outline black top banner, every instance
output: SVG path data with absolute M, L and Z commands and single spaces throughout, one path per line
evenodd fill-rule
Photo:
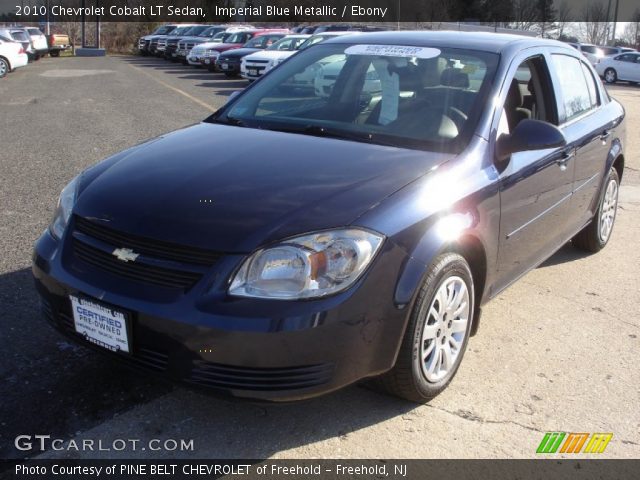
M 166 1 L 151 0 L 0 0 L 0 22 L 25 22 L 45 21 L 56 22 L 85 20 L 90 21 L 117 22 L 224 23 L 228 22 L 302 24 L 335 23 L 420 22 L 466 22 L 482 24 L 497 24 L 513 23 L 520 25 L 535 23 L 574 22 L 640 21 L 640 7 L 635 0 L 409 0 L 173 0 Z

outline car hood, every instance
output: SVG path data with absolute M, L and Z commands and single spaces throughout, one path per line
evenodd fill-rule
M 233 49 L 222 54 L 219 58 L 239 58 L 261 50 L 257 48 L 239 48 L 237 49 Z
M 286 58 L 297 52 L 296 51 L 282 50 L 262 50 L 257 52 L 253 53 L 246 57 L 246 59 L 263 59 L 268 60 L 266 59 Z
M 216 251 L 246 253 L 266 243 L 306 232 L 348 225 L 373 206 L 432 168 L 448 159 L 449 155 L 318 137 L 206 123 L 202 123 L 169 134 L 128 150 L 85 172 L 74 213 L 127 233 Z
M 235 49 L 239 48 L 243 45 L 242 44 L 222 43 L 212 43 L 210 48 L 212 48 L 221 52 L 231 49 Z
M 203 42 L 209 39 L 210 38 L 205 37 L 195 36 L 188 36 L 184 37 L 180 37 L 179 41 L 181 42 L 185 42 L 185 41 L 189 42 L 194 41 L 198 41 Z

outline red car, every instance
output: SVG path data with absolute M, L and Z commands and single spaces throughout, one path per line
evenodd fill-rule
M 208 67 L 209 71 L 215 71 L 215 64 L 218 57 L 222 52 L 243 47 L 244 44 L 255 37 L 267 34 L 278 33 L 290 33 L 289 29 L 257 29 L 251 30 L 240 31 L 233 34 L 227 39 L 225 43 L 208 43 L 199 45 L 199 47 L 205 49 L 203 59 L 201 60 L 202 64 Z

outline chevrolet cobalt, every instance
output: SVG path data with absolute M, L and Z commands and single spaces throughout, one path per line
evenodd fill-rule
M 272 401 L 289 401 L 319 395 L 367 378 L 384 390 L 415 402 L 425 402 L 446 388 L 458 370 L 470 337 L 478 329 L 481 306 L 568 242 L 593 253 L 603 248 L 611 238 L 624 164 L 624 109 L 607 94 L 591 65 L 574 49 L 559 42 L 505 35 L 468 33 L 388 32 L 336 37 L 290 57 L 201 123 L 165 135 L 119 153 L 80 173 L 61 193 L 54 218 L 35 246 L 33 272 L 47 321 L 70 337 L 135 366 L 234 396 Z M 315 78 L 316 90 L 296 86 L 299 77 Z

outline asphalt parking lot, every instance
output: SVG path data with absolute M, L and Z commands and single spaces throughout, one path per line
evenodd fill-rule
M 450 387 L 428 405 L 417 406 L 355 386 L 316 400 L 291 405 L 269 406 L 230 401 L 178 387 L 129 371 L 100 355 L 69 343 L 41 319 L 30 272 L 31 246 L 50 221 L 59 191 L 76 173 L 107 156 L 146 139 L 197 122 L 223 104 L 228 94 L 245 86 L 246 82 L 153 58 L 130 57 L 82 58 L 45 58 L 0 80 L 0 353 L 0 458 L 23 457 L 14 447 L 14 438 L 21 434 L 46 434 L 65 439 L 166 438 L 194 440 L 194 452 L 84 452 L 83 456 L 92 457 L 313 458 L 474 458 L 533 457 L 545 431 L 614 433 L 604 457 L 640 458 L 640 251 L 637 247 L 640 229 L 640 88 L 624 85 L 610 87 L 610 93 L 626 107 L 628 140 L 617 223 L 610 245 L 600 253 L 589 257 L 568 245 L 485 307 L 479 334 L 472 338 L 460 371 Z M 45 452 L 49 457 L 78 457 L 78 452 Z

